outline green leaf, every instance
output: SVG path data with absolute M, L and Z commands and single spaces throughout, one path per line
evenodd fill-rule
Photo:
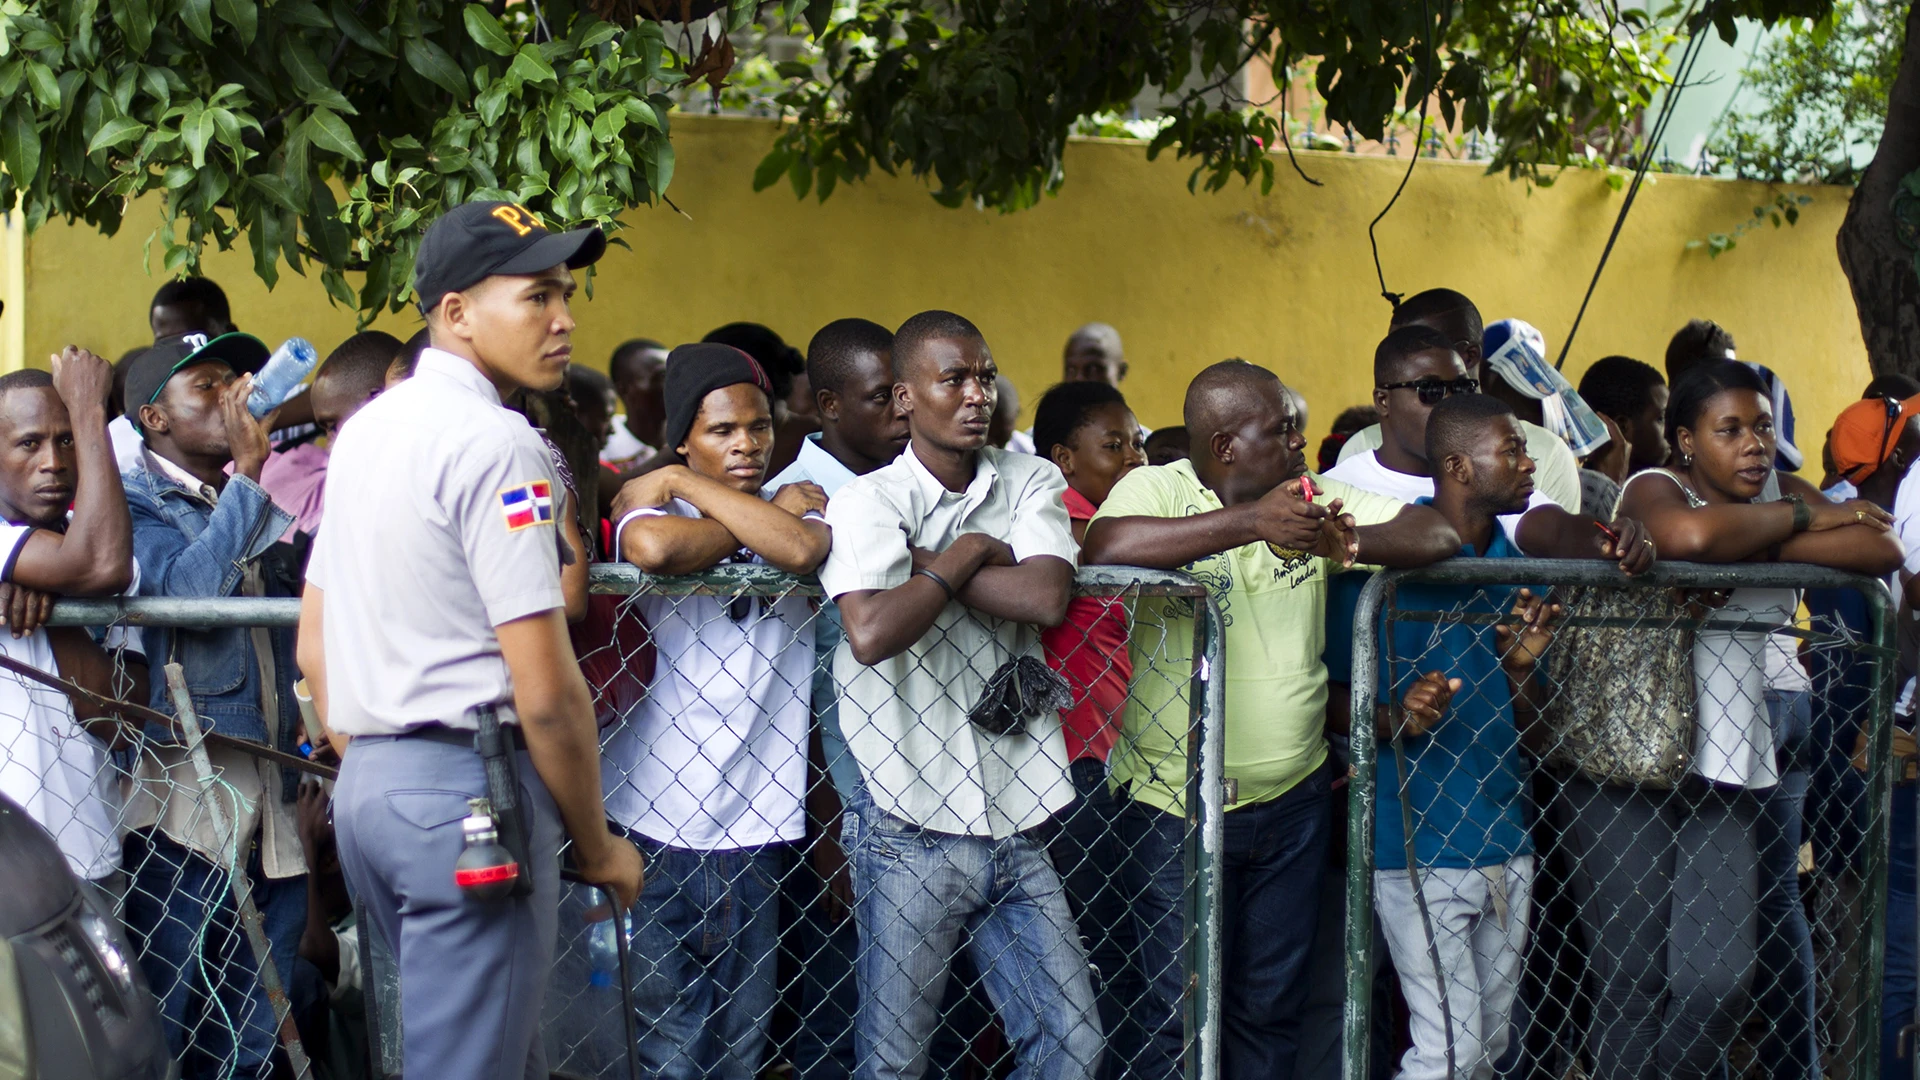
M 538 47 L 530 44 L 522 46 L 514 56 L 508 72 L 527 82 L 546 82 L 557 81 L 557 77 L 552 67 L 542 55 Z
M 7 170 L 15 183 L 23 188 L 31 185 L 39 170 L 41 154 L 41 141 L 30 110 L 24 101 L 16 99 L 5 114 L 4 128 L 0 128 L 0 154 L 4 155 Z
M 77 69 L 70 69 L 61 73 L 57 81 L 61 102 L 59 113 L 55 121 L 57 125 L 64 126 L 69 119 L 75 106 L 81 98 L 81 93 L 86 81 L 85 73 Z
M 154 27 L 154 13 L 147 0 L 112 0 L 108 7 L 115 26 L 120 30 L 130 52 L 136 57 L 143 56 L 149 48 Z
M 497 123 L 507 107 L 511 86 L 506 80 L 495 82 L 479 94 L 475 101 L 475 108 L 483 124 L 490 128 Z
M 248 178 L 249 184 L 264 195 L 273 203 L 283 209 L 298 213 L 300 204 L 291 188 L 282 177 L 269 173 L 258 173 Z
M 356 297 L 341 271 L 332 267 L 322 270 L 321 279 L 330 299 L 351 307 L 356 306 Z
M 636 98 L 629 98 L 623 104 L 625 111 L 631 119 L 657 131 L 665 131 L 659 115 L 649 102 Z
M 184 118 L 181 125 L 180 134 L 190 153 L 193 167 L 197 170 L 205 167 L 205 151 L 215 132 L 215 122 L 208 109 L 196 108 Z
M 355 162 L 364 161 L 364 156 L 354 137 L 350 127 L 334 112 L 324 107 L 317 107 L 301 127 L 315 146 L 331 151 Z
M 507 34 L 497 19 L 482 4 L 472 3 L 465 8 L 463 16 L 466 29 L 473 41 L 489 51 L 502 56 L 513 55 L 514 48 Z
M 282 69 L 290 78 L 295 88 L 305 95 L 333 88 L 326 67 L 305 37 L 296 33 L 281 34 L 276 47 L 276 54 Z
M 816 38 L 823 36 L 828 30 L 832 16 L 834 5 L 830 0 L 822 0 L 817 3 L 810 3 L 805 9 L 804 14 L 808 27 Z
M 627 122 L 626 112 L 608 109 L 595 114 L 591 127 L 592 135 L 596 141 L 610 142 L 617 138 Z
M 258 25 L 258 8 L 253 0 L 214 0 L 214 10 L 219 17 L 237 30 L 243 46 L 251 46 L 257 33 Z
M 336 28 L 328 16 L 313 0 L 275 0 L 272 9 L 274 19 L 287 26 L 300 26 L 332 32 Z
M 145 123 L 123 116 L 108 120 L 93 137 L 88 146 L 87 154 L 91 155 L 103 149 L 115 147 L 144 136 L 149 129 Z
M 611 23 L 601 20 L 595 20 L 590 23 L 591 27 L 580 39 L 578 48 L 583 51 L 591 49 L 613 39 L 619 35 L 619 27 Z
M 169 105 L 171 100 L 171 87 L 166 79 L 164 70 L 156 67 L 146 66 L 141 68 L 139 82 L 141 90 L 164 106 Z M 63 91 L 71 95 L 71 91 L 65 91 L 64 87 L 66 76 L 62 75 Z
M 450 56 L 441 46 L 429 39 L 410 37 L 402 43 L 406 61 L 416 72 L 451 93 L 456 101 L 465 101 L 468 96 L 466 77 Z
M 381 56 L 392 58 L 393 54 L 385 40 L 369 28 L 356 12 L 354 6 L 345 0 L 332 0 L 331 12 L 339 31 L 354 43 L 367 50 Z
M 51 68 L 35 59 L 26 62 L 26 76 L 34 96 L 45 109 L 52 110 L 59 109 L 61 102 L 60 91 L 58 81 Z
M 269 212 L 260 214 L 248 229 L 248 238 L 254 254 L 254 269 L 256 274 L 271 290 L 278 282 L 278 262 L 281 244 L 280 225 L 278 216 Z
M 787 171 L 787 177 L 797 199 L 804 199 L 811 189 L 812 181 L 812 170 L 804 156 L 794 155 Z
M 646 174 L 649 188 L 656 194 L 665 192 L 671 182 L 675 167 L 675 152 L 669 140 L 662 138 L 652 140 L 651 153 L 646 162 Z
M 212 44 L 213 30 L 211 0 L 182 0 L 180 14 L 182 20 L 193 35 L 205 44 Z

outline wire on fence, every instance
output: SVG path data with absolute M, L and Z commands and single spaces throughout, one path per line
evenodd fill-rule
M 1374 1053 L 1404 1051 L 1397 1068 L 1411 1077 L 1527 1077 L 1745 1074 L 1756 1061 L 1776 1075 L 1878 1077 L 1879 995 L 1885 956 L 1893 664 L 1889 595 L 1883 582 L 1804 566 L 1665 566 L 1631 583 L 1601 563 L 1469 559 L 1375 577 L 1359 598 L 1352 678 L 1355 811 L 1350 819 L 1345 1077 L 1378 1076 Z M 1865 624 L 1798 616 L 1806 587 L 1857 593 Z M 1399 1039 L 1372 1010 L 1374 982 L 1389 965 L 1409 1010 L 1408 1032 Z M 1523 589 L 1562 610 L 1550 645 L 1514 617 Z M 1842 807 L 1806 805 L 1809 776 L 1845 772 L 1860 779 L 1853 795 L 1815 794 Z M 1418 706 L 1439 692 L 1435 680 L 1459 680 L 1443 716 L 1429 723 Z M 1837 813 L 1855 826 L 1851 832 L 1800 826 Z M 1835 676 L 1851 678 L 1861 694 L 1835 694 Z
M 1221 784 L 1218 614 L 1204 587 L 1179 574 L 1096 567 L 1078 575 L 1087 623 L 1041 642 L 1037 629 L 975 618 L 955 606 L 889 683 L 837 653 L 838 627 L 816 584 L 758 566 L 729 566 L 684 579 L 651 578 L 619 565 L 594 567 L 592 606 L 574 641 L 596 703 L 609 817 L 647 854 L 647 885 L 638 905 L 619 922 L 597 889 L 565 882 L 544 1026 L 551 1068 L 573 1076 L 751 1077 L 787 1063 L 802 1077 L 842 1077 L 874 1057 L 902 1069 L 923 1058 L 947 1076 L 996 1074 L 1017 1061 L 1052 1076 L 1207 1076 L 1217 1074 Z M 145 729 L 115 755 L 100 754 L 68 809 L 97 812 L 102 867 L 117 876 L 136 950 L 176 1051 L 203 1075 L 264 1076 L 280 1024 L 265 985 L 284 983 L 318 1076 L 358 1075 L 346 1061 L 361 1052 L 394 1076 L 402 1063 L 398 975 L 390 945 L 340 909 L 325 912 L 334 939 L 323 978 L 300 935 L 305 906 L 335 895 L 276 864 L 276 837 L 332 873 L 330 846 L 271 783 L 281 765 L 209 732 L 206 775 L 166 739 L 167 716 L 125 709 Z M 294 626 L 298 601 L 144 600 L 59 603 L 57 625 Z M 1067 670 L 1066 697 L 1039 710 L 1013 705 L 1014 732 L 994 735 L 964 688 L 1023 654 Z M 1194 626 L 1190 639 L 1160 633 L 1145 650 L 1131 630 L 1140 607 L 1172 609 Z M 1109 791 L 1109 758 L 1131 758 L 1140 777 L 1129 800 Z M 317 995 L 339 1015 L 365 1010 L 361 1031 L 310 1007 Z M 277 944 L 263 964 L 249 944 L 249 922 Z M 1014 699 L 1044 690 L 1023 667 Z M 889 710 L 902 693 L 921 697 L 914 711 Z M 71 724 L 61 740 L 91 739 Z
M 951 672 L 903 668 L 949 722 L 887 724 L 882 691 L 836 657 L 834 623 L 813 584 L 750 565 L 670 580 L 614 565 L 594 568 L 595 603 L 575 639 L 601 722 L 610 814 L 649 852 L 649 883 L 640 905 L 617 925 L 597 890 L 566 885 L 545 1025 L 551 1065 L 579 1076 L 749 1076 L 790 1064 L 799 1080 L 842 1076 L 872 1057 L 981 1077 L 1021 1064 L 1105 1078 L 1219 1075 L 1223 778 L 1220 615 L 1203 587 L 1178 574 L 1091 567 L 1077 577 L 1084 617 L 1042 649 L 1067 675 L 1076 721 L 1027 723 L 1023 756 L 976 730 Z M 1665 567 L 1632 584 L 1601 564 L 1500 559 L 1380 575 L 1362 592 L 1353 639 L 1348 915 L 1344 1066 L 1349 1080 L 1376 1075 L 1390 1052 L 1424 1076 L 1624 1077 L 1652 1059 L 1743 1071 L 1756 1058 L 1841 1078 L 1876 1076 L 1888 893 L 1892 652 L 1887 597 L 1880 583 L 1800 566 Z M 120 903 L 177 1048 L 212 1075 L 255 1075 L 272 1049 L 277 1023 L 234 896 L 252 896 L 266 935 L 286 942 L 292 892 L 337 904 L 290 873 L 295 811 L 280 800 L 280 765 L 214 739 L 211 785 L 149 725 L 108 755 L 50 687 L 14 671 L 23 696 L 0 706 L 7 788 L 54 828 L 73 867 Z M 366 1053 L 399 1071 L 398 977 L 385 942 L 336 916 L 328 979 L 290 949 L 269 949 L 293 1000 L 328 998 L 333 1014 L 372 1013 L 363 1031 L 302 1027 L 321 1076 Z M 297 601 L 61 601 L 59 625 L 294 626 Z M 1557 635 L 1531 668 L 1511 662 L 1500 635 L 1521 585 L 1564 606 Z M 1016 628 L 1003 637 L 942 619 L 957 664 L 988 673 L 1035 644 Z M 1415 732 L 1398 706 L 1428 671 L 1461 681 L 1440 721 Z M 1410 1009 L 1410 1048 L 1374 1013 L 1375 983 L 1390 971 Z M 1853 596 L 1852 616 L 1798 617 L 1801 588 Z M 992 812 L 963 790 L 992 772 L 1005 805 Z M 991 918 L 998 904 L 1025 904 L 1037 917 L 1016 928 Z M 1784 822 L 1805 817 L 1805 843 L 1783 843 Z M 1810 686 L 1787 678 L 1798 654 L 1813 671 Z M 1021 835 L 1028 816 L 1057 819 L 1038 837 Z M 1078 1003 L 1045 1018 L 1022 1002 Z M 1809 779 L 1804 815 L 1791 805 L 1799 775 Z M 1193 639 L 1152 631 L 1192 620 Z M 1383 746 L 1371 736 L 1376 707 L 1385 706 Z M 1645 1001 L 1669 1003 L 1649 1027 Z

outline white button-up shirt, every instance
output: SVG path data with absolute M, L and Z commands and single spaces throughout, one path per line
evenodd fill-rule
M 925 636 L 905 652 L 871 667 L 859 664 L 845 642 L 834 657 L 842 726 L 871 798 L 880 810 L 936 832 L 1003 838 L 1038 825 L 1073 798 L 1060 719 L 1050 710 L 1008 735 L 995 736 L 977 729 L 967 717 L 995 669 L 1023 655 L 1041 656 L 1038 628 L 981 614 L 951 601 Z M 1047 554 L 1073 563 L 1077 556 L 1062 498 L 1066 482 L 1054 464 L 1036 457 L 983 448 L 974 479 L 964 492 L 949 492 L 924 466 L 910 446 L 896 461 L 847 483 L 829 502 L 826 518 L 833 531 L 833 548 L 819 575 L 829 597 L 905 584 L 912 572 L 911 547 L 943 551 L 965 532 L 983 532 L 1008 542 L 1018 561 Z
M 487 703 L 502 706 L 501 721 L 511 722 L 512 687 L 494 629 L 498 625 L 564 606 L 555 522 L 563 493 L 545 445 L 524 417 L 503 407 L 495 386 L 470 362 L 436 349 L 423 351 L 414 377 L 376 398 L 344 425 L 332 449 L 322 520 L 307 579 L 323 590 L 329 726 L 345 735 L 396 734 L 430 722 L 471 729 L 468 710 Z

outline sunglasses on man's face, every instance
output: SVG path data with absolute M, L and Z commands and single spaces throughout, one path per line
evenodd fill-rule
M 1471 377 L 1461 377 L 1450 381 L 1428 376 L 1416 380 L 1378 385 L 1379 390 L 1412 389 L 1422 404 L 1431 406 L 1452 395 L 1477 393 L 1479 389 L 1479 381 Z

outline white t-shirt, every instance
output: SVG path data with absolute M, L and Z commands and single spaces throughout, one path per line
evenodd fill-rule
M 711 596 L 644 596 L 635 599 L 649 624 L 657 650 L 656 672 L 644 699 L 608 735 L 602 751 L 607 814 L 625 826 L 668 846 L 704 851 L 729 850 L 804 839 L 803 808 L 815 649 L 812 608 L 805 597 L 720 599 Z M 622 528 L 638 516 L 702 517 L 693 505 L 677 499 L 665 507 L 635 510 L 620 522 Z M 743 548 L 733 561 L 759 563 L 765 560 Z
M 83 729 L 65 695 L 38 682 L 0 670 L 0 791 L 24 807 L 29 815 L 52 834 L 76 875 L 95 880 L 120 868 L 121 852 L 119 825 L 122 808 L 117 772 L 103 744 Z M 11 659 L 55 675 L 59 673 L 47 631 L 43 629 L 21 639 L 0 632 L 0 650 Z M 14 563 L 33 527 L 0 523 L 0 580 L 11 581 Z M 139 645 L 123 631 L 109 636 L 108 648 Z
M 1761 631 L 1701 629 L 1695 636 L 1693 660 L 1697 715 L 1693 772 L 1716 782 L 1752 788 L 1769 788 L 1779 782 L 1770 716 L 1763 696 L 1767 685 L 1765 653 L 1775 636 Z M 1709 620 L 1766 623 L 1784 626 L 1791 623 L 1799 606 L 1798 592 L 1789 588 L 1734 588 L 1726 605 L 1707 615 Z M 1659 476 L 1688 490 L 1666 469 L 1648 469 L 1629 478 L 1627 487 L 1649 476 Z
M 1432 477 L 1411 475 L 1390 469 L 1380 462 L 1377 451 L 1366 451 L 1341 460 L 1323 475 L 1361 489 L 1409 503 L 1435 495 Z M 1517 532 L 1522 514 L 1501 515 L 1497 520 L 1510 541 L 1519 546 Z M 1537 488 L 1529 499 L 1528 509 L 1560 505 Z
M 144 440 L 130 417 L 122 414 L 108 424 L 109 439 L 115 455 L 117 467 L 123 475 L 136 469 L 143 459 Z
M 633 435 L 627 426 L 625 414 L 617 414 L 612 417 L 609 436 L 600 454 L 602 460 L 614 469 L 623 471 L 633 467 L 655 455 L 655 449 Z

